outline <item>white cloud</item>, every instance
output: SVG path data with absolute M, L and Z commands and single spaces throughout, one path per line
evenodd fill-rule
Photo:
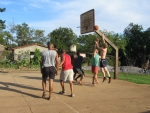
M 30 26 L 41 29 L 46 29 L 44 30 L 48 33 L 57 28 L 61 26 L 62 27 L 68 27 L 72 28 L 75 33 L 79 35 L 80 33 L 80 29 L 75 27 L 80 26 L 80 14 L 81 14 L 89 10 L 94 8 L 95 10 L 95 22 L 102 30 L 105 29 L 109 31 L 113 31 L 117 33 L 122 33 L 124 29 L 128 26 L 130 22 L 141 24 L 143 27 L 147 28 L 149 27 L 148 23 L 150 19 L 149 13 L 150 9 L 148 3 L 149 5 L 150 1 L 146 0 L 143 1 L 139 0 L 106 0 L 93 0 L 95 1 L 89 0 L 84 1 L 78 0 L 74 0 L 66 1 L 61 3 L 57 1 L 51 0 L 38 0 L 40 1 L 34 0 L 30 0 L 30 6 L 38 8 L 42 8 L 49 12 L 48 16 L 52 14 L 50 13 L 54 13 L 58 16 L 57 17 L 56 19 L 54 14 L 53 16 L 53 20 L 45 18 L 45 20 L 37 21 L 31 22 L 33 21 L 28 22 Z
M 32 8 L 40 8 L 42 7 L 38 4 L 30 4 L 28 5 Z
M 0 0 L 0 4 L 5 5 L 9 5 L 13 2 L 8 0 L 6 0 L 8 1 L 4 0 Z

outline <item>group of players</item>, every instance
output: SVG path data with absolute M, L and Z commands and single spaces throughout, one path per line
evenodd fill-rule
M 81 53 L 77 52 L 77 58 L 74 54 L 72 58 L 67 54 L 65 49 L 62 49 L 61 52 L 61 60 L 59 63 L 58 57 L 58 53 L 55 51 L 54 46 L 53 44 L 49 43 L 48 46 L 48 50 L 42 52 L 42 55 L 40 64 L 42 76 L 42 85 L 43 91 L 42 98 L 46 98 L 46 81 L 49 76 L 49 95 L 48 99 L 50 100 L 52 99 L 53 85 L 53 81 L 58 72 L 60 65 L 62 68 L 60 74 L 60 84 L 62 89 L 59 93 L 59 94 L 63 94 L 66 93 L 65 86 L 64 88 L 64 83 L 67 79 L 68 80 L 70 85 L 71 95 L 69 96 L 74 97 L 75 95 L 74 96 L 73 85 L 73 80 L 81 85 L 83 84 L 84 73 L 82 69 L 82 65 L 83 57 L 79 54 Z M 102 73 L 103 77 L 103 83 L 106 79 L 105 72 L 107 73 L 109 79 L 108 83 L 112 82 L 111 81 L 111 78 L 109 72 L 107 68 L 106 61 L 107 47 L 107 43 L 105 43 L 104 36 L 104 34 L 102 34 L 102 41 L 103 45 L 101 48 L 99 45 L 99 40 L 100 39 L 96 38 L 95 42 L 93 58 L 92 69 L 92 73 L 94 74 L 92 80 L 92 84 L 94 85 L 99 82 L 97 77 L 98 73 L 99 65 L 100 63 L 100 69 Z M 98 50 L 100 51 L 100 55 L 98 54 Z M 77 72 L 79 75 L 76 77 Z M 78 82 L 77 79 L 80 78 L 80 79 Z

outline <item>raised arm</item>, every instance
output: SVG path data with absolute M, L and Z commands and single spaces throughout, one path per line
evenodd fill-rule
M 95 46 L 94 49 L 96 49 L 100 50 L 101 48 L 100 49 L 99 44 L 96 40 L 95 42 Z
M 102 42 L 105 43 L 105 41 L 104 37 L 105 37 L 103 33 L 102 36 Z

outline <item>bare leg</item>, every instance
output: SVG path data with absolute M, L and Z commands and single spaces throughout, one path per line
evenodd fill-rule
M 74 73 L 74 80 L 76 76 L 76 73 Z
M 43 92 L 46 92 L 46 80 L 42 80 L 42 84 Z
M 52 96 L 53 88 L 53 79 L 49 79 L 49 96 L 51 97 Z
M 102 72 L 103 77 L 103 81 L 101 82 L 104 82 L 106 80 L 104 68 L 100 68 Z
M 109 72 L 106 66 L 104 69 L 105 70 L 107 74 L 109 79 L 108 83 L 112 82 L 111 81 L 110 73 Z
M 81 74 L 80 74 L 73 80 L 77 81 L 77 79 L 81 77 Z
M 95 82 L 99 84 L 97 76 L 97 74 L 95 74 Z
M 108 67 L 104 67 L 105 72 L 107 73 L 108 77 L 110 77 L 110 74 L 107 68 Z
M 81 77 L 79 83 L 81 86 L 83 84 L 83 80 L 82 82 L 84 75 L 85 74 L 81 75 Z
M 42 81 L 42 85 L 43 91 L 42 98 L 45 98 L 46 96 L 46 80 L 43 79 Z
M 102 73 L 103 77 L 105 77 L 105 73 L 104 68 L 100 68 Z
M 92 84 L 95 85 L 94 81 L 95 79 L 95 75 L 94 73 L 92 80 Z
M 62 91 L 65 91 L 64 83 L 61 79 L 60 82 L 62 88 Z
M 69 81 L 70 86 L 71 94 L 73 94 L 73 85 L 72 81 Z

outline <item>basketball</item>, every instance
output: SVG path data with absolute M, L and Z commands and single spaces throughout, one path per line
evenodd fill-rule
M 96 24 L 94 27 L 95 30 L 98 30 L 99 28 Z

